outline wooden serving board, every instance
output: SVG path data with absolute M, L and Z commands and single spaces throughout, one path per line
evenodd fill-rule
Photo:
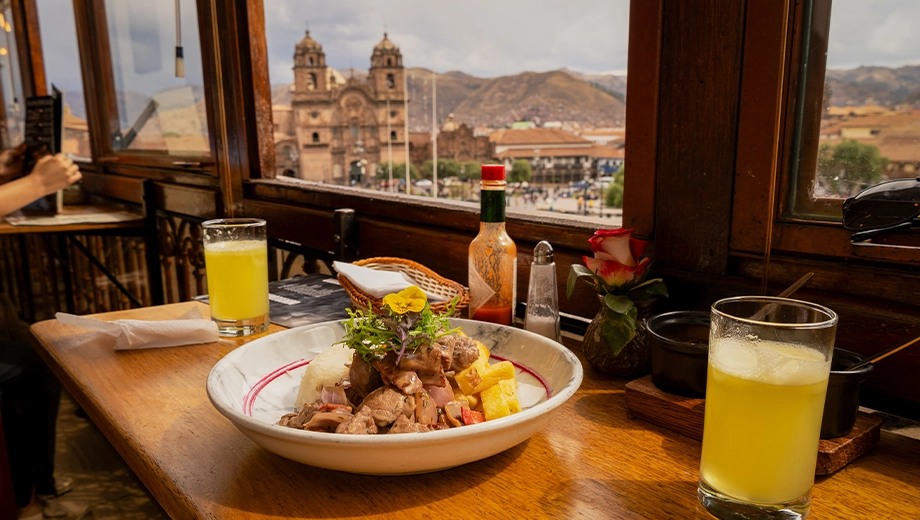
M 625 393 L 627 409 L 631 415 L 697 440 L 702 440 L 703 431 L 705 399 L 678 396 L 659 390 L 652 382 L 650 375 L 630 382 L 625 385 Z M 821 475 L 833 473 L 876 445 L 879 441 L 882 419 L 875 415 L 859 411 L 854 428 L 847 436 L 831 439 L 820 439 L 816 468 L 816 474 Z

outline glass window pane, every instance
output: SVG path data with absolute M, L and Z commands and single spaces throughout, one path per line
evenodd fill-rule
M 45 71 L 48 82 L 47 89 L 50 94 L 53 84 L 62 94 L 62 99 L 64 108 L 61 151 L 75 159 L 88 161 L 92 159 L 85 103 L 73 5 L 72 0 L 36 0 L 38 10 L 42 49 Z
M 792 216 L 822 220 L 840 220 L 842 200 L 884 180 L 920 176 L 920 78 L 920 37 L 910 21 L 920 19 L 920 3 L 908 0 L 834 0 L 832 4 L 825 71 L 809 75 L 807 81 L 823 85 L 823 89 L 805 87 L 800 117 L 804 122 L 797 131 L 797 143 L 801 156 L 793 173 L 790 206 Z M 808 2 L 815 6 L 814 24 L 820 24 L 821 2 Z
M 3 142 L 3 147 L 12 147 L 22 143 L 23 139 L 25 115 L 18 56 L 12 15 L 9 1 L 0 2 L 0 31 L 3 35 L 0 41 L 0 85 L 3 105 L 2 110 L 2 116 L 5 120 Z
M 196 4 L 194 1 L 154 0 L 142 1 L 106 0 L 105 8 L 120 127 L 112 136 L 113 149 L 142 150 L 162 152 L 174 155 L 210 155 Z M 180 45 L 183 53 L 184 72 L 176 56 Z M 180 4 L 179 17 L 176 12 L 176 4 Z
M 621 221 L 625 127 L 625 104 L 629 1 L 589 0 L 572 3 L 473 0 L 459 3 L 394 1 L 383 4 L 374 1 L 274 0 L 264 2 L 270 79 L 272 87 L 276 166 L 275 177 L 292 177 L 304 180 L 476 202 L 481 164 L 504 163 L 509 174 L 510 211 L 553 212 L 554 216 L 596 220 L 613 227 Z M 507 24 L 527 11 L 527 21 L 516 30 Z

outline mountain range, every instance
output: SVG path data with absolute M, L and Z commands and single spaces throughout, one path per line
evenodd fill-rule
M 576 122 L 588 127 L 623 126 L 625 122 L 626 76 L 609 74 L 591 75 L 567 69 L 545 72 L 527 72 L 492 78 L 483 78 L 457 71 L 436 74 L 437 88 L 437 118 L 440 125 L 452 113 L 456 120 L 474 127 L 479 126 L 504 127 L 513 121 L 528 120 L 541 124 L 550 121 Z M 892 107 L 905 104 L 920 107 L 920 66 L 905 66 L 897 68 L 864 66 L 849 70 L 827 70 L 825 91 L 828 106 L 857 106 L 872 104 Z M 432 71 L 422 68 L 408 68 L 410 131 L 430 131 L 432 102 Z M 164 93 L 157 95 L 163 109 L 172 104 L 187 104 L 189 99 L 199 103 L 205 95 L 201 86 L 176 90 L 183 95 L 178 97 Z M 130 115 L 139 113 L 150 99 L 147 95 L 128 91 L 121 94 L 118 105 Z M 64 100 L 76 117 L 86 118 L 82 91 L 64 91 Z M 272 105 L 291 105 L 291 84 L 277 84 L 272 87 Z M 339 70 L 343 77 L 366 80 L 367 71 L 354 69 Z
M 437 95 L 437 118 L 440 125 L 452 113 L 456 120 L 474 127 L 479 126 L 503 127 L 514 121 L 529 120 L 541 124 L 548 121 L 575 121 L 587 126 L 622 126 L 625 120 L 625 76 L 603 75 L 587 75 L 564 69 L 546 72 L 528 72 L 492 78 L 481 78 L 458 71 L 436 74 L 436 80 L 429 69 L 408 68 L 408 78 L 410 130 L 415 132 L 430 131 L 432 107 L 432 82 L 436 81 Z M 290 105 L 290 83 L 272 86 L 273 105 Z M 343 76 L 363 80 L 366 76 L 366 71 L 346 70 L 341 72 Z
M 905 66 L 898 68 L 864 66 L 849 70 L 827 70 L 825 85 L 825 95 L 830 94 L 829 106 L 860 106 L 866 104 L 873 104 L 885 106 L 894 106 L 903 104 L 920 105 L 920 66 Z

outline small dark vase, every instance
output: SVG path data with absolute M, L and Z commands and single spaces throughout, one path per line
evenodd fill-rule
M 607 343 L 602 333 L 602 324 L 610 310 L 600 297 L 600 309 L 588 327 L 583 340 L 583 351 L 587 361 L 597 369 L 608 374 L 621 377 L 639 377 L 649 374 L 651 370 L 651 355 L 650 338 L 647 327 L 647 321 L 653 314 L 655 299 L 634 301 L 637 311 L 636 336 L 615 356 Z

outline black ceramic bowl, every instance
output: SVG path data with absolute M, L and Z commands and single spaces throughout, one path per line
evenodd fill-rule
M 689 397 L 705 397 L 706 386 L 710 324 L 710 313 L 706 311 L 675 311 L 654 316 L 648 320 L 647 327 L 651 337 L 652 381 L 656 387 L 666 392 Z
M 861 388 L 874 370 L 874 366 L 870 364 L 856 371 L 844 371 L 849 367 L 864 360 L 865 356 L 846 350 L 835 348 L 833 356 L 821 428 L 821 438 L 834 438 L 848 435 L 854 426 L 859 406 Z

